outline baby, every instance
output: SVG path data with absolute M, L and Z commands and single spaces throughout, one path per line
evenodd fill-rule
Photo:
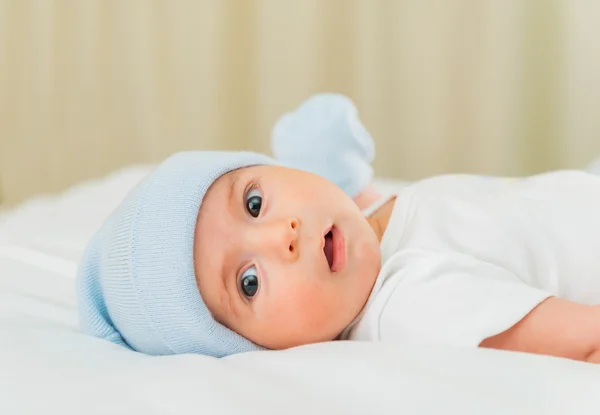
M 279 349 L 332 340 L 362 340 L 495 348 L 545 354 L 599 363 L 600 357 L 600 263 L 600 177 L 580 171 L 555 172 L 523 179 L 500 179 L 463 175 L 440 176 L 414 183 L 393 196 L 379 201 L 366 218 L 344 190 L 317 174 L 281 166 L 268 156 L 246 152 L 187 152 L 174 155 L 158 166 L 122 203 L 93 238 L 82 259 L 77 280 L 81 321 L 84 332 L 150 355 L 196 353 L 219 357 L 252 350 Z

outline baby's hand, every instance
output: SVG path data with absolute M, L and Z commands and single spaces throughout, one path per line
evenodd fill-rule
M 370 185 L 369 185 L 357 195 L 353 199 L 355 203 L 356 203 L 360 210 L 364 210 L 366 209 L 378 200 L 382 196 Z
M 366 190 L 371 182 L 373 175 L 371 164 L 375 152 L 373 140 L 359 119 L 357 110 L 353 102 L 347 97 L 337 94 L 318 94 L 305 101 L 300 107 L 282 116 L 277 122 L 272 132 L 272 149 L 277 160 L 289 167 L 311 172 L 326 178 L 341 188 L 347 195 L 360 201 L 360 207 L 373 198 L 372 192 Z M 359 195 L 362 191 L 367 191 L 366 196 Z

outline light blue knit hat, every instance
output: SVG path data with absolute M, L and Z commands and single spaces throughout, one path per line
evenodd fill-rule
M 81 327 L 84 332 L 147 354 L 162 355 L 194 353 L 220 357 L 261 348 L 215 321 L 201 298 L 195 279 L 193 252 L 195 228 L 199 209 L 206 191 L 217 178 L 232 170 L 253 165 L 273 165 L 275 161 L 264 155 L 247 152 L 199 152 L 177 153 L 163 162 L 131 192 L 95 235 L 84 253 L 78 272 L 78 295 Z
M 339 94 L 325 93 L 312 96 L 295 110 L 284 115 L 278 120 L 272 132 L 271 140 L 273 152 L 277 160 L 286 166 L 311 172 L 319 175 L 333 182 L 352 198 L 362 191 L 373 179 L 373 170 L 371 166 L 375 153 L 374 143 L 371 136 L 360 121 L 356 107 L 348 97 Z

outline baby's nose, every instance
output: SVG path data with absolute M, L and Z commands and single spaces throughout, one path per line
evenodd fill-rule
M 270 242 L 270 249 L 274 252 L 278 253 L 285 261 L 295 261 L 299 254 L 298 238 L 299 222 L 297 218 L 288 218 L 273 225 L 269 236 Z

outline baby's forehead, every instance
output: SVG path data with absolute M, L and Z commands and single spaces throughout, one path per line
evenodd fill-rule
M 213 257 L 216 249 L 223 250 L 231 245 L 230 241 L 235 238 L 240 213 L 242 209 L 243 190 L 246 186 L 248 177 L 244 171 L 249 168 L 241 168 L 227 173 L 219 177 L 206 192 L 199 209 L 195 233 L 194 250 L 204 256 L 206 252 Z
M 219 177 L 209 188 L 207 194 L 211 191 L 212 188 L 217 188 L 222 191 L 226 191 L 227 190 L 232 191 L 236 188 L 240 181 L 248 180 L 256 173 L 260 173 L 261 178 L 268 178 L 273 177 L 278 174 L 278 166 L 264 165 L 254 165 L 239 168 L 228 172 Z
M 194 247 L 196 255 L 213 258 L 217 256 L 216 251 L 222 252 L 231 250 L 233 244 L 232 242 L 236 237 L 237 225 L 242 209 L 243 190 L 254 176 L 252 170 L 261 169 L 261 176 L 267 175 L 270 166 L 256 165 L 233 170 L 222 175 L 209 187 L 200 206 L 196 225 Z
M 282 175 L 282 170 L 290 171 L 294 170 L 296 174 L 308 173 L 294 169 L 284 168 L 284 166 L 272 165 L 252 165 L 230 171 L 222 175 L 215 180 L 207 190 L 199 209 L 199 215 L 204 215 L 208 211 L 210 215 L 223 213 L 223 209 L 232 206 L 237 197 L 243 195 L 243 191 L 251 182 L 264 183 L 273 183 L 276 179 L 280 184 L 282 180 L 287 181 L 289 177 L 285 174 Z M 278 186 L 269 186 L 269 191 L 272 193 L 278 192 Z M 299 180 L 295 175 L 295 180 Z
M 200 205 L 199 211 L 200 215 L 204 212 L 209 211 L 214 204 L 221 205 L 228 202 L 227 198 L 230 192 L 232 192 L 236 185 L 240 177 L 240 172 L 244 169 L 238 169 L 226 173 L 217 178 L 208 188 Z
M 211 189 L 216 187 L 219 188 L 227 187 L 228 190 L 232 191 L 236 186 L 239 180 L 243 179 L 243 177 L 252 172 L 252 170 L 262 166 L 259 165 L 257 166 L 248 166 L 236 169 L 228 172 L 217 178 L 213 184 L 208 188 L 207 195 Z M 225 188 L 220 190 L 226 190 Z

